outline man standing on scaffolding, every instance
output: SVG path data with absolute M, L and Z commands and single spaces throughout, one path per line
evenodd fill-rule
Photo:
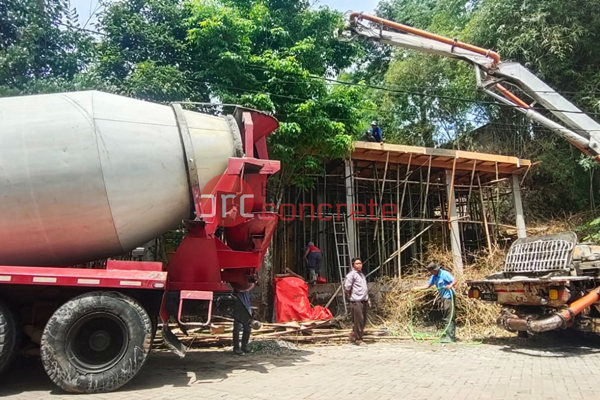
M 415 290 L 426 290 L 433 286 L 435 286 L 439 294 L 442 298 L 442 308 L 445 326 L 445 337 L 441 339 L 441 342 L 456 342 L 455 331 L 455 325 L 454 321 L 455 315 L 455 293 L 454 288 L 458 282 L 448 271 L 441 269 L 440 265 L 436 263 L 430 263 L 427 267 L 427 269 L 432 275 L 427 286 L 412 289 Z

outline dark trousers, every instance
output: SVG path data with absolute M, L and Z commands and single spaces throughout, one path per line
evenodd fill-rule
M 353 339 L 357 341 L 362 341 L 365 327 L 367 319 L 367 308 L 368 302 L 366 301 L 364 302 L 350 302 L 350 309 L 353 319 L 354 326 L 353 327 Z
M 450 340 L 455 341 L 455 326 L 454 322 L 455 314 L 455 309 L 453 299 L 443 299 L 443 304 L 442 311 L 444 319 L 444 326 L 447 327 L 446 333 L 446 337 Z
M 251 318 L 249 318 L 252 313 L 250 300 L 248 291 L 243 291 L 237 293 L 239 300 L 248 313 L 248 316 L 242 321 L 234 318 L 233 329 L 233 346 L 234 350 L 242 350 L 245 352 L 249 352 L 248 345 L 249 340 L 251 333 Z M 240 333 L 241 335 L 241 347 L 240 344 Z
M 251 328 L 249 324 L 245 325 L 237 321 L 234 321 L 233 328 L 233 346 L 234 350 L 242 350 L 245 352 L 249 352 L 248 344 L 251 332 Z M 241 347 L 240 344 L 240 332 L 241 334 Z
M 323 256 L 321 252 L 312 252 L 310 253 L 309 253 L 307 258 L 308 268 L 316 271 L 317 273 L 320 272 L 321 266 L 323 260 Z

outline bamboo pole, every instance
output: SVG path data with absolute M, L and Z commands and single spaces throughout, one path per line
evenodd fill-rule
M 386 261 L 381 264 L 367 275 L 368 276 L 375 272 L 376 271 L 381 268 L 392 260 L 399 254 L 400 254 L 407 248 L 413 244 L 416 240 L 419 237 L 431 228 L 434 224 L 432 223 L 427 227 L 420 232 L 409 241 L 406 243 L 399 249 L 390 256 Z
M 374 231 L 372 244 L 375 241 L 377 250 L 376 250 L 379 263 L 381 263 L 382 259 L 382 254 L 381 239 L 380 224 L 378 220 L 373 227 Z M 373 197 L 379 197 L 379 173 L 376 162 L 372 162 L 374 174 L 376 181 L 373 187 Z M 373 217 L 370 212 L 373 209 L 370 209 L 369 211 L 370 221 Z M 368 226 L 372 225 L 369 222 L 367 225 Z M 377 217 L 378 219 L 382 219 L 378 216 Z M 378 210 L 378 207 L 375 208 Z
M 500 195 L 499 186 L 498 182 L 500 181 L 499 176 L 498 167 L 498 163 L 496 160 L 495 165 L 495 178 L 496 184 L 495 182 L 496 202 L 496 210 L 497 210 L 495 214 L 496 218 L 495 222 L 499 222 L 500 204 Z
M 396 206 L 398 207 L 400 203 L 400 165 L 397 165 L 396 193 Z M 397 209 L 396 220 L 396 228 L 397 248 L 399 248 L 401 239 L 400 230 L 400 212 L 402 211 Z M 401 255 L 399 252 L 397 256 L 396 277 L 401 279 L 400 273 L 401 265 Z
M 427 179 L 425 193 L 423 203 L 422 213 L 421 211 L 422 218 L 425 218 L 427 205 L 427 201 L 429 192 L 429 184 L 430 180 L 431 168 L 432 156 L 429 156 L 429 161 L 427 175 Z
M 407 189 L 407 183 L 412 172 L 411 173 L 412 154 L 409 155 L 409 160 L 407 166 L 407 171 L 403 186 L 401 202 L 400 203 L 398 211 L 398 230 L 400 230 L 400 221 L 402 217 L 403 206 Z M 399 264 L 398 269 L 399 267 L 398 274 L 400 278 L 402 277 L 401 264 Z M 400 253 L 398 255 L 400 258 Z
M 387 154 L 382 183 L 380 191 L 380 197 L 378 209 L 381 216 L 380 221 L 380 225 L 381 233 L 380 237 L 382 256 L 382 258 L 387 251 L 385 244 L 386 243 L 385 236 L 385 224 L 383 212 L 384 197 L 386 180 L 388 169 L 390 153 L 388 150 Z

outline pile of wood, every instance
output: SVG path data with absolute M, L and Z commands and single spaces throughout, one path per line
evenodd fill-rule
M 332 342 L 343 341 L 348 341 L 351 329 L 344 329 L 336 319 L 328 321 L 313 321 L 282 323 L 263 323 L 261 329 L 252 331 L 251 340 L 263 340 L 274 339 L 300 343 Z M 176 325 L 170 326 L 181 342 L 188 347 L 205 347 L 225 345 L 231 345 L 232 339 L 233 321 L 224 319 L 224 321 L 214 322 L 207 326 L 198 326 L 199 324 L 191 323 L 187 324 L 187 336 Z M 410 337 L 391 336 L 386 328 L 365 329 L 365 340 L 370 341 L 388 339 L 410 339 Z

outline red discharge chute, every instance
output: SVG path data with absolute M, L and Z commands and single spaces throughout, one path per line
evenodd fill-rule
M 327 320 L 333 318 L 331 311 L 329 309 L 319 306 L 312 307 L 308 298 L 308 285 L 304 280 L 294 277 L 285 277 L 281 278 L 275 278 L 275 294 L 276 322 L 306 321 L 313 320 Z

